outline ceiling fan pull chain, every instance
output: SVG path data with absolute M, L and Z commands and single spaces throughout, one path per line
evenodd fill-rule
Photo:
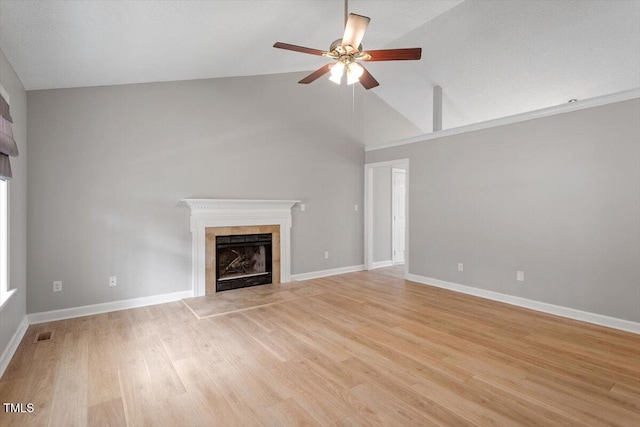
M 355 121 L 355 84 L 350 86 L 352 86 L 352 121 Z

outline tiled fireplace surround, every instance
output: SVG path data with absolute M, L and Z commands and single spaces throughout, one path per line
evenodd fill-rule
M 290 245 L 291 209 L 298 201 L 292 200 L 240 200 L 218 199 L 182 199 L 191 211 L 190 226 L 192 236 L 192 284 L 195 296 L 202 296 L 216 292 L 215 254 L 215 237 L 219 235 L 226 235 L 272 233 L 273 283 L 289 283 L 291 274 Z
M 262 226 L 247 226 L 225 227 L 209 227 L 205 228 L 206 247 L 205 248 L 205 260 L 206 264 L 205 271 L 206 295 L 216 293 L 216 236 L 238 235 L 259 234 L 268 233 L 272 233 L 272 283 L 280 283 L 280 225 L 264 225 Z

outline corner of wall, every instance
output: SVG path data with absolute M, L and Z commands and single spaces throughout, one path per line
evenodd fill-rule
M 0 50 L 0 83 L 10 98 L 11 114 L 14 122 L 13 126 L 14 138 L 18 146 L 19 156 L 11 159 L 12 168 L 14 176 L 9 187 L 9 287 L 17 291 L 0 311 L 0 361 L 0 373 L 2 373 L 21 339 L 26 329 L 26 230 L 27 178 L 27 140 L 26 136 L 27 118 L 26 91 L 18 76 L 2 50 Z

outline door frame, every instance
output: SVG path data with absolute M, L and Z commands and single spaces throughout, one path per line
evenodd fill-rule
M 409 236 L 410 218 L 409 207 L 410 193 L 409 189 L 410 184 L 409 161 L 408 157 L 403 159 L 365 164 L 364 175 L 364 260 L 364 268 L 367 270 L 373 270 L 373 244 L 374 240 L 373 221 L 374 169 L 379 167 L 394 166 L 402 167 L 406 171 L 405 188 L 405 261 L 404 268 L 406 277 L 409 271 L 409 259 L 410 251 Z

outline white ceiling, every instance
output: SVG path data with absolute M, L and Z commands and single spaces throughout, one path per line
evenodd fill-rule
M 423 47 L 423 61 L 372 63 L 367 66 L 382 85 L 372 91 L 425 132 L 431 132 L 432 86 L 439 83 L 444 93 L 444 128 L 449 128 L 560 104 L 572 98 L 583 99 L 640 87 L 640 0 L 474 1 L 411 1 L 351 0 L 350 11 L 372 17 L 363 44 L 365 48 Z M 273 42 L 279 41 L 322 49 L 341 36 L 343 25 L 343 5 L 341 0 L 220 1 L 0 1 L 0 46 L 20 77 L 27 90 L 253 75 L 312 70 L 326 63 L 324 58 L 273 49 Z
M 572 99 L 583 100 L 640 87 L 640 1 L 581 1 L 491 1 L 483 0 L 465 2 L 393 42 L 393 46 L 420 45 L 423 49 L 422 61 L 390 67 L 385 64 L 373 63 L 368 68 L 382 82 L 392 82 L 376 89 L 378 95 L 426 133 L 432 130 L 432 87 L 439 84 L 443 89 L 443 128 L 451 128 L 563 104 Z
M 16 70 L 27 90 L 240 76 L 310 70 L 326 63 L 325 58 L 277 50 L 272 47 L 275 41 L 279 41 L 327 50 L 331 42 L 341 37 L 344 29 L 342 0 L 237 1 L 9 1 L 1 0 L 0 5 L 0 46 Z M 373 19 L 364 45 L 380 48 L 452 7 L 462 1 L 353 1 L 349 2 L 351 12 L 365 14 Z

